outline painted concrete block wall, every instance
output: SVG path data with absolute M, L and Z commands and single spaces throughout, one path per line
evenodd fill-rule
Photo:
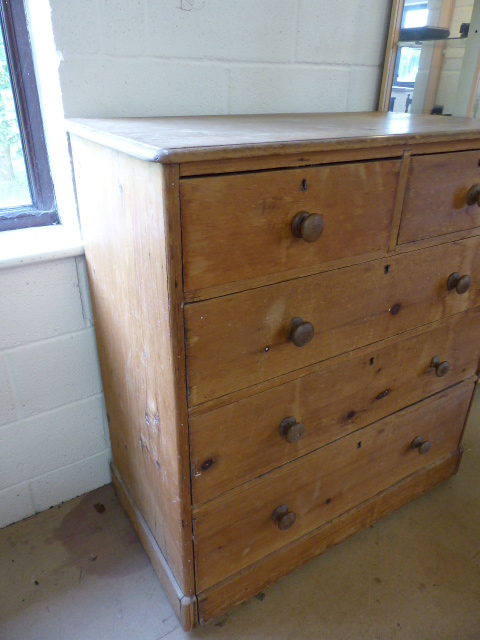
M 0 270 L 1 313 L 0 358 L 0 527 L 69 499 L 110 481 L 109 468 L 110 451 L 84 258 L 78 257 Z
M 224 114 L 233 113 L 359 111 L 376 109 L 391 5 L 390 0 L 70 0 L 51 0 L 53 28 L 57 49 L 61 54 L 60 75 L 66 116 L 89 117 Z
M 376 109 L 391 2 L 387 0 L 50 0 L 55 43 L 60 59 L 59 71 L 65 116 L 94 117 L 283 112 L 361 111 Z M 0 271 L 0 292 L 2 296 L 0 350 L 0 527 L 108 482 L 109 448 L 83 259 L 72 259 Z

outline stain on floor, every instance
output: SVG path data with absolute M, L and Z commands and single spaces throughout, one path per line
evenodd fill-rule
M 188 635 L 182 631 L 159 582 L 113 490 L 111 484 L 0 531 L 0 640 L 204 640 L 393 640 L 480 640 L 480 396 L 478 392 L 464 438 L 465 451 L 459 473 L 438 488 L 312 561 L 222 617 Z

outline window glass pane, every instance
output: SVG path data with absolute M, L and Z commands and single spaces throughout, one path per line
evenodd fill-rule
M 18 207 L 32 204 L 26 169 L 24 156 L 15 105 L 7 62 L 3 36 L 0 29 L 0 208 Z
M 418 72 L 421 48 L 405 47 L 400 48 L 400 60 L 398 68 L 398 75 L 397 82 L 414 83 Z
M 412 10 L 407 10 L 405 17 L 404 26 L 406 28 L 410 28 L 426 26 L 428 18 L 428 9 L 414 9 Z

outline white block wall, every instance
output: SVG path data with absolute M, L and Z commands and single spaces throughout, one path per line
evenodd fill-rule
M 358 111 L 376 110 L 391 4 L 391 0 L 67 0 L 51 0 L 53 25 L 56 45 L 63 58 L 59 68 L 66 116 L 88 117 L 221 114 L 234 113 Z
M 97 117 L 282 112 L 362 111 L 376 109 L 388 26 L 391 0 L 50 0 L 54 38 L 60 61 L 59 70 L 64 113 L 68 117 Z M 109 453 L 96 351 L 82 259 L 69 259 L 0 272 L 0 527 L 108 482 Z
M 80 257 L 0 270 L 1 317 L 0 348 L 0 527 L 69 499 L 110 481 L 108 464 L 110 456 L 103 399 L 84 258 Z

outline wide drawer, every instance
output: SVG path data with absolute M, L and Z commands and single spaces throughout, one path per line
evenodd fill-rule
M 193 502 L 200 505 L 224 492 L 418 401 L 476 374 L 480 353 L 480 307 L 463 314 L 458 314 L 427 331 L 415 331 L 353 354 L 335 366 L 321 365 L 314 371 L 295 380 L 231 404 L 190 418 L 189 423 L 191 453 Z M 300 440 L 296 439 L 303 429 L 298 425 L 303 425 L 304 433 Z M 438 357 L 437 367 L 432 366 L 434 357 Z M 286 418 L 292 418 L 285 429 Z
M 390 237 L 393 208 L 400 162 L 396 159 L 322 166 L 318 167 L 184 179 L 180 185 L 182 227 L 184 291 L 198 290 L 266 275 L 308 267 L 314 270 L 317 265 L 351 256 L 386 250 Z M 293 236 L 291 227 L 294 216 L 301 211 L 322 215 L 324 226 L 322 234 L 316 242 L 309 242 Z
M 478 204 L 468 205 L 467 195 L 471 187 L 476 184 L 480 185 L 480 150 L 412 157 L 410 164 L 403 207 L 398 243 L 402 244 L 422 239 L 430 238 L 457 231 L 471 229 L 480 226 L 480 209 Z
M 190 406 L 202 402 L 329 358 L 480 305 L 480 238 L 473 238 L 456 243 L 447 244 L 312 276 L 185 306 L 187 369 Z M 299 317 L 313 325 L 315 333 L 310 343 L 298 348 L 289 337 L 292 330 L 292 320 Z M 470 289 L 461 295 L 447 288 L 448 277 L 454 272 L 471 275 Z
M 223 496 L 194 511 L 195 564 L 197 590 L 202 591 L 368 499 L 395 483 L 456 449 L 459 443 L 474 384 L 469 381 L 362 429 L 255 481 L 244 487 Z M 272 514 L 283 504 L 297 517 L 292 527 L 282 531 L 272 519 Z M 419 454 L 420 449 L 410 446 L 418 436 L 431 443 L 431 449 L 423 455 Z

